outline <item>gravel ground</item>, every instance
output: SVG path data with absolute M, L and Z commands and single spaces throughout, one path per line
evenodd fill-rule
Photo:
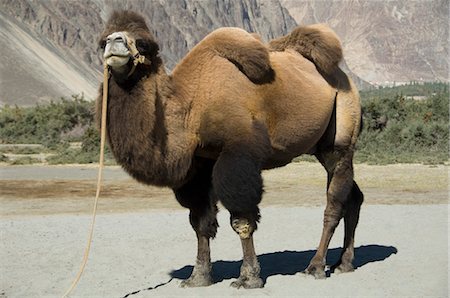
M 266 287 L 255 290 L 236 290 L 228 286 L 238 275 L 242 253 L 238 238 L 229 226 L 228 212 L 222 208 L 219 217 L 220 228 L 217 237 L 212 243 L 212 257 L 215 283 L 208 288 L 186 289 L 179 288 L 180 281 L 189 276 L 195 259 L 196 241 L 188 220 L 188 211 L 178 206 L 170 190 L 145 186 L 132 181 L 119 167 L 107 167 L 92 249 L 86 271 L 72 296 L 77 297 L 241 297 L 260 296 L 283 297 L 289 296 L 302 297 L 324 296 L 331 297 L 448 297 L 448 207 L 448 166 L 399 165 L 387 166 L 356 165 L 356 178 L 366 196 L 356 237 L 356 271 L 348 274 L 330 274 L 326 280 L 315 280 L 302 274 L 314 253 L 320 237 L 325 196 L 325 174 L 320 165 L 309 163 L 298 163 L 264 173 L 266 191 L 261 205 L 262 221 L 255 235 L 255 244 Z M 0 297 L 60 297 L 69 286 L 79 267 L 86 242 L 95 187 L 96 166 L 0 166 L 0 224 L 1 234 L 0 255 L 1 264 Z M 339 256 L 343 233 L 341 225 L 331 243 L 327 263 L 333 264 Z

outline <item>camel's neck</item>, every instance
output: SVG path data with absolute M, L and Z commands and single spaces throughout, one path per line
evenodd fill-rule
M 163 71 L 161 66 L 159 71 L 140 81 L 130 90 L 124 90 L 111 79 L 110 84 L 108 114 L 108 136 L 111 149 L 118 163 L 129 173 L 138 180 L 145 183 L 163 186 L 175 186 L 183 181 L 186 176 L 191 164 L 192 154 L 195 149 L 194 139 L 190 135 L 185 126 L 188 111 L 184 100 L 174 89 L 170 77 Z

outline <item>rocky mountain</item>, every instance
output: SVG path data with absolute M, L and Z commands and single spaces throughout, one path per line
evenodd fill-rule
M 76 0 L 0 0 L 0 44 L 3 59 L 0 65 L 0 104 L 28 105 L 73 94 L 84 93 L 87 98 L 94 98 L 101 78 L 101 57 L 98 50 L 97 38 L 109 13 L 115 9 L 132 9 L 140 12 L 147 17 L 147 21 L 159 43 L 165 64 L 169 70 L 200 40 L 213 29 L 224 26 L 237 26 L 252 32 L 258 32 L 265 41 L 287 33 L 298 24 L 326 22 L 342 37 L 345 57 L 349 68 L 362 78 L 354 77 L 360 87 L 366 86 L 364 80 L 376 81 L 433 80 L 445 80 L 448 70 L 447 56 L 448 52 L 448 26 L 443 23 L 448 14 L 448 0 L 400 1 L 361 1 L 335 0 L 331 1 L 295 0 Z M 344 62 L 343 67 L 349 71 Z
M 84 93 L 86 97 L 91 98 L 95 96 L 97 87 L 101 77 L 97 67 L 101 62 L 95 50 L 97 32 L 101 26 L 100 9 L 91 1 L 50 1 L 0 0 L 0 46 L 2 50 L 2 62 L 0 68 L 1 77 L 0 84 L 1 89 L 0 103 L 26 105 L 70 95 Z
M 163 0 L 110 0 L 79 0 L 75 1 L 65 0 L 0 0 L 1 29 L 0 41 L 5 63 L 1 63 L 1 90 L 0 103 L 25 105 L 82 92 L 89 98 L 94 98 L 101 78 L 101 56 L 98 51 L 97 39 L 110 12 L 115 9 L 131 9 L 140 12 L 147 17 L 147 22 L 159 43 L 165 64 L 169 70 L 200 40 L 214 29 L 224 26 L 237 26 L 253 32 L 258 32 L 266 40 L 285 34 L 295 26 L 296 22 L 280 4 L 278 0 L 227 0 L 208 1 L 184 0 L 179 1 Z
M 420 1 L 402 0 L 376 1 L 359 0 L 280 0 L 282 4 L 296 20 L 299 24 L 328 23 L 338 34 L 342 41 L 347 64 L 356 75 L 374 84 L 387 84 L 395 82 L 424 81 L 449 81 L 449 0 L 424 0 Z

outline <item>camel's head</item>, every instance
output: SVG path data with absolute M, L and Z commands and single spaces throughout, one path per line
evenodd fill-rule
M 135 12 L 129 11 L 114 11 L 108 20 L 99 41 L 99 45 L 103 50 L 103 56 L 106 62 L 111 69 L 113 77 L 119 82 L 135 79 L 156 71 L 162 61 L 158 56 L 158 52 L 159 48 L 148 28 L 143 17 Z

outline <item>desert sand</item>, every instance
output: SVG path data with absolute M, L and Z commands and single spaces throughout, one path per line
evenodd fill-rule
M 228 212 L 221 207 L 218 217 L 220 228 L 211 248 L 215 283 L 210 287 L 189 289 L 179 287 L 181 281 L 189 276 L 195 260 L 196 248 L 195 235 L 189 224 L 188 211 L 179 207 L 168 190 L 148 187 L 134 183 L 118 167 L 108 167 L 105 176 L 105 185 L 97 219 L 91 253 L 84 275 L 71 297 L 255 297 L 263 296 L 278 297 L 364 297 L 448 297 L 448 167 L 415 165 L 374 166 L 356 165 L 356 178 L 366 195 L 356 236 L 356 269 L 353 273 L 338 274 L 330 271 L 326 280 L 317 280 L 302 273 L 313 255 L 320 237 L 325 196 L 325 175 L 319 165 L 310 163 L 297 163 L 264 174 L 266 190 L 261 207 L 262 220 L 255 235 L 255 246 L 262 269 L 261 275 L 265 283 L 264 288 L 255 290 L 235 289 L 228 286 L 238 275 L 242 254 L 239 240 L 229 225 Z M 37 166 L 23 167 L 0 166 L 1 262 L 0 297 L 60 297 L 70 285 L 81 262 L 90 222 L 89 214 L 95 190 L 95 168 L 90 166 L 62 167 Z M 338 259 L 343 238 L 343 225 L 339 225 L 330 245 L 327 263 L 331 265 Z

